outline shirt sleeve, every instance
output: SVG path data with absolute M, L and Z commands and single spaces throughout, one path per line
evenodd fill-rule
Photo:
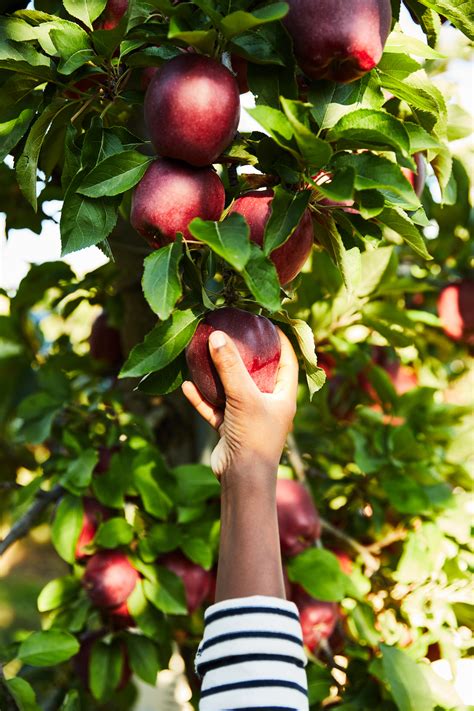
M 305 672 L 306 658 L 303 647 L 301 627 L 297 608 L 294 603 L 272 597 L 254 596 L 223 601 L 209 607 L 206 612 L 204 634 L 196 655 L 196 672 L 202 680 L 200 711 L 249 711 L 266 709 L 266 711 L 308 711 L 307 681 Z

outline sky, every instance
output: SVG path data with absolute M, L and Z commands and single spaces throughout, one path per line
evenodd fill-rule
M 15 290 L 29 268 L 29 263 L 38 263 L 60 259 L 60 246 L 59 223 L 61 203 L 56 200 L 45 204 L 45 210 L 52 219 L 43 222 L 42 234 L 38 235 L 26 230 L 11 230 L 7 241 L 5 233 L 5 215 L 0 212 L 0 287 L 10 292 Z M 474 81 L 473 62 L 455 59 L 451 61 L 448 72 L 443 75 L 443 82 L 448 82 L 457 88 L 457 101 L 474 116 Z M 107 259 L 97 247 L 91 247 L 65 257 L 64 261 L 68 262 L 79 277 L 105 263 Z M 459 34 L 451 27 L 443 26 L 440 41 L 440 50 L 448 55 L 454 44 L 459 41 Z M 401 18 L 401 25 L 404 32 L 424 40 L 423 32 L 409 18 L 408 13 L 404 11 Z M 258 126 L 243 109 L 239 127 L 240 131 L 248 131 Z M 242 109 L 253 107 L 253 98 L 251 94 L 247 94 L 242 97 Z M 7 157 L 6 161 L 11 165 L 11 158 Z

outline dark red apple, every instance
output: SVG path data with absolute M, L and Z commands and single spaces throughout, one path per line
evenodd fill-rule
M 464 280 L 457 283 L 450 284 L 442 290 L 439 296 L 437 305 L 438 311 L 438 315 L 441 321 L 444 332 L 452 339 L 456 341 L 464 341 L 470 345 L 474 345 L 474 281 Z
M 278 479 L 276 493 L 277 508 L 280 542 L 283 555 L 288 556 L 295 556 L 314 544 L 315 540 L 320 538 L 321 532 L 321 522 L 311 495 L 307 488 L 300 482 L 288 479 Z
M 273 392 L 280 359 L 281 343 L 276 327 L 267 318 L 234 308 L 222 308 L 208 313 L 199 325 L 186 351 L 186 358 L 192 379 L 205 399 L 214 405 L 221 406 L 225 404 L 225 393 L 209 353 L 208 340 L 211 333 L 216 330 L 224 331 L 234 341 L 248 371 L 260 390 L 267 393 Z
M 127 600 L 120 605 L 106 610 L 105 609 L 103 616 L 109 625 L 115 629 L 124 629 L 136 626 L 134 618 L 131 615 L 129 610 Z
M 118 367 L 122 364 L 123 360 L 120 331 L 108 323 L 108 316 L 104 310 L 96 319 L 93 324 L 89 338 L 90 353 L 94 359 L 101 361 L 108 366 L 114 369 Z
M 133 193 L 130 219 L 132 225 L 155 249 L 175 240 L 178 232 L 182 233 L 186 240 L 194 239 L 188 229 L 188 225 L 194 218 L 199 217 L 205 220 L 219 220 L 224 207 L 225 195 L 223 184 L 213 168 L 194 168 L 176 161 L 160 159 L 151 164 Z
M 234 71 L 240 94 L 246 94 L 249 90 L 247 74 L 248 68 L 248 61 L 239 55 L 231 54 L 231 63 L 233 71 Z
M 89 679 L 89 672 L 92 652 L 94 643 L 103 638 L 106 634 L 106 630 L 95 630 L 87 633 L 84 637 L 81 642 L 79 651 L 73 660 L 75 672 L 81 681 L 83 688 L 90 692 Z M 120 646 L 122 654 L 122 673 L 118 684 L 116 690 L 122 690 L 128 683 L 132 675 L 125 643 L 123 641 Z
M 85 551 L 86 546 L 90 544 L 94 537 L 101 522 L 109 519 L 112 512 L 94 499 L 90 497 L 85 497 L 83 501 L 84 510 L 82 527 L 76 544 L 75 555 L 76 560 L 80 560 L 90 554 Z
M 314 239 L 313 225 L 310 211 L 306 210 L 297 228 L 286 242 L 271 253 L 270 258 L 275 265 L 281 284 L 286 284 L 293 280 L 302 269 L 311 251 Z M 229 212 L 236 212 L 244 216 L 249 226 L 251 240 L 258 244 L 263 245 L 265 227 L 271 213 L 271 204 L 273 197 L 273 190 L 268 189 L 260 191 L 251 191 L 238 198 L 232 205 Z
M 416 173 L 408 168 L 402 167 L 401 170 L 403 174 L 411 184 L 417 196 L 420 197 L 423 192 L 426 180 L 426 163 L 424 157 L 420 152 L 413 155 L 417 168 Z
M 381 58 L 386 40 L 390 31 L 392 14 L 390 0 L 319 0 L 289 0 L 289 12 L 284 22 L 293 40 L 294 50 L 297 61 L 304 73 L 311 79 L 324 79 L 341 82 L 354 81 L 375 67 Z
M 158 71 L 158 67 L 147 67 L 142 70 L 140 77 L 140 87 L 143 91 L 147 90 L 152 80 Z
M 212 571 L 207 571 L 203 568 L 187 559 L 181 552 L 173 552 L 168 554 L 163 555 L 157 562 L 178 576 L 182 580 L 184 587 L 187 607 L 190 614 L 197 610 L 209 596 L 212 590 L 214 577 Z
M 324 602 L 313 598 L 298 586 L 294 588 L 293 599 L 299 610 L 304 642 L 305 646 L 313 653 L 317 650 L 322 641 L 328 640 L 334 631 L 339 617 L 339 611 L 336 603 L 328 602 Z
M 128 8 L 128 0 L 107 0 L 106 6 L 102 14 L 98 20 L 94 25 L 96 29 L 111 30 L 115 29 L 126 12 Z
M 138 572 L 132 565 L 125 554 L 119 550 L 103 550 L 93 555 L 88 561 L 83 578 L 83 585 L 91 601 L 99 608 L 116 608 L 126 602 L 140 577 Z
M 240 102 L 238 85 L 232 73 L 216 60 L 200 55 L 187 53 L 174 58 L 162 66 L 151 81 L 145 97 L 145 120 L 151 140 L 158 154 L 167 157 L 182 160 L 195 166 L 204 166 L 213 163 L 233 140 L 240 119 Z

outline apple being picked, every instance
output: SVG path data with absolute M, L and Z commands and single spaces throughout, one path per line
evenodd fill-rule
M 307 648 L 314 654 L 317 650 L 321 643 L 329 639 L 333 633 L 339 618 L 339 612 L 337 604 L 332 602 L 325 602 L 313 598 L 300 587 L 296 585 L 293 595 L 293 601 L 297 606 L 299 611 L 304 643 Z
M 224 208 L 225 194 L 222 182 L 212 167 L 194 168 L 178 161 L 160 159 L 153 162 L 149 167 L 133 193 L 130 219 L 132 226 L 156 249 L 175 240 L 178 232 L 182 233 L 185 239 L 190 240 L 194 239 L 188 229 L 188 225 L 197 216 L 205 220 L 218 220 Z
M 111 511 L 94 499 L 90 497 L 85 497 L 83 501 L 84 510 L 82 527 L 76 544 L 75 555 L 76 560 L 80 560 L 89 555 L 85 549 L 92 541 L 101 522 L 106 520 L 111 516 Z
M 311 79 L 326 79 L 331 81 L 348 82 L 356 80 L 375 67 L 381 59 L 383 51 L 391 26 L 392 13 L 390 0 L 289 0 L 289 12 L 284 22 L 293 40 L 295 56 L 302 71 Z
M 439 317 L 444 331 L 449 337 L 455 341 L 464 341 L 470 345 L 474 345 L 474 281 L 464 280 L 457 283 L 451 284 L 445 287 L 441 292 L 439 296 L 437 305 Z
M 182 580 L 184 587 L 187 607 L 190 614 L 196 611 L 210 595 L 214 584 L 214 576 L 212 571 L 207 571 L 203 568 L 187 559 L 181 552 L 173 552 L 163 555 L 158 561 L 158 563 L 177 575 Z
M 314 240 L 313 225 L 310 210 L 305 210 L 303 217 L 291 236 L 286 242 L 271 253 L 270 257 L 276 268 L 281 284 L 286 284 L 293 280 L 300 272 L 310 254 Z M 258 191 L 249 191 L 237 199 L 232 205 L 229 212 L 237 212 L 245 217 L 250 229 L 250 239 L 259 245 L 263 245 L 265 227 L 270 217 L 273 197 L 273 191 L 269 189 Z
M 144 108 L 145 120 L 151 140 L 158 154 L 169 158 L 178 159 L 199 167 L 213 163 L 233 140 L 240 119 L 240 106 L 239 89 L 236 80 L 230 71 L 216 60 L 198 54 L 184 53 L 162 65 L 151 81 L 146 94 Z
M 186 350 L 186 358 L 192 379 L 204 398 L 213 405 L 220 406 L 225 405 L 225 394 L 209 352 L 208 342 L 209 336 L 215 330 L 223 331 L 233 340 L 249 373 L 262 392 L 270 393 L 274 390 L 281 352 L 281 342 L 275 326 L 266 318 L 239 309 L 226 307 L 208 313 L 200 324 Z
M 288 479 L 278 479 L 276 492 L 277 510 L 280 540 L 282 552 L 285 556 L 295 556 L 314 544 L 315 540 L 320 538 L 321 532 L 321 522 L 310 493 L 306 487 L 300 482 Z
M 138 572 L 132 565 L 125 554 L 119 550 L 103 550 L 93 555 L 88 561 L 83 578 L 83 585 L 89 598 L 94 605 L 109 615 L 115 612 L 122 617 L 128 614 L 127 600 L 133 591 L 140 577 Z

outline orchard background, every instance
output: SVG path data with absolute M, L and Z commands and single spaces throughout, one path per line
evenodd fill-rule
M 178 388 L 187 372 L 183 351 L 206 312 L 228 304 L 268 316 L 291 336 L 302 365 L 298 409 L 279 475 L 298 496 L 281 533 L 289 593 L 300 606 L 309 658 L 310 709 L 430 711 L 467 708 L 451 683 L 444 680 L 472 650 L 472 604 L 469 499 L 472 440 L 470 353 L 473 343 L 472 251 L 468 240 L 472 221 L 469 173 L 471 118 L 459 105 L 445 73 L 453 57 L 468 58 L 474 30 L 468 3 L 448 0 L 392 0 L 392 30 L 377 68 L 348 84 L 304 77 L 294 59 L 284 3 L 210 0 L 171 3 L 167 0 L 66 0 L 3 1 L 0 22 L 0 210 L 6 214 L 6 235 L 25 228 L 39 235 L 55 201 L 62 203 L 60 222 L 62 257 L 95 244 L 108 259 L 102 267 L 78 277 L 64 260 L 33 265 L 19 286 L 0 295 L 0 479 L 3 540 L 0 597 L 0 705 L 1 711 L 143 709 L 135 686 L 155 685 L 157 673 L 182 662 L 195 708 L 200 693 L 192 662 L 203 627 L 203 609 L 212 599 L 219 530 L 219 487 L 208 465 L 215 436 L 188 407 Z M 226 207 L 247 189 L 273 188 L 272 213 L 261 248 L 249 241 L 249 226 L 236 214 L 190 225 L 192 240 L 178 240 L 153 251 L 130 225 L 131 194 L 156 156 L 143 121 L 144 94 L 155 69 L 184 52 L 211 56 L 246 80 L 256 103 L 247 122 L 214 163 L 226 191 Z M 294 234 L 306 210 L 310 210 L 315 244 L 301 275 L 282 289 L 270 256 Z M 111 601 L 93 593 L 94 566 L 116 571 Z M 421 40 L 401 32 L 399 11 L 421 28 Z

